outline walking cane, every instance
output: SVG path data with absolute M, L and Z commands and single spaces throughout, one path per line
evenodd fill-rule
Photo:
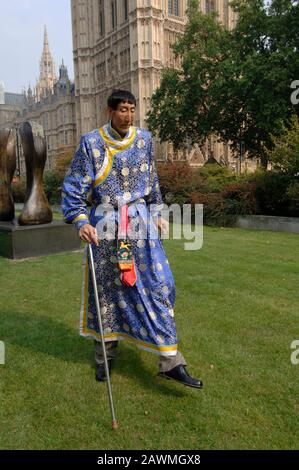
M 93 285 L 98 321 L 100 332 L 103 351 L 105 371 L 106 372 L 107 382 L 109 401 L 112 419 L 112 429 L 114 430 L 118 428 L 118 423 L 115 416 L 110 379 L 109 370 L 106 351 L 103 331 L 101 314 L 100 309 L 98 294 L 94 263 L 92 248 L 91 244 L 89 242 L 88 246 L 90 263 L 92 276 Z

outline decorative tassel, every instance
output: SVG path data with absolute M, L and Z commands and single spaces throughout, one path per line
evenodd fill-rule
M 125 205 L 120 208 L 120 222 L 118 235 L 117 250 L 117 256 L 118 266 L 121 272 L 120 275 L 120 279 L 123 284 L 129 286 L 134 286 L 136 282 L 137 277 L 133 255 L 130 241 L 127 237 L 128 223 L 128 207 L 129 206 Z
M 133 268 L 128 271 L 122 271 L 120 275 L 121 282 L 125 285 L 130 286 L 134 286 L 137 280 L 136 270 L 135 267 L 134 260 L 133 263 Z

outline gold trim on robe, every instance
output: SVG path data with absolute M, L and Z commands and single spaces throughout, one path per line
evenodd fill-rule
M 103 164 L 99 172 L 96 174 L 94 183 L 92 184 L 96 187 L 103 183 L 109 174 L 111 170 L 113 163 L 114 155 L 120 152 L 125 150 L 131 146 L 136 136 L 136 131 L 135 127 L 131 126 L 128 133 L 127 137 L 121 140 L 114 139 L 109 130 L 109 125 L 105 125 L 99 129 L 99 133 L 101 137 L 105 144 L 106 150 Z

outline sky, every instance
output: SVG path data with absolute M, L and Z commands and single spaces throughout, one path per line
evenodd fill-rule
M 68 69 L 69 77 L 73 80 L 72 38 L 71 27 L 71 0 L 0 0 L 0 17 L 1 21 L 0 34 L 0 81 L 4 82 L 5 92 L 21 93 L 23 88 L 29 85 L 34 86 L 39 75 L 39 62 L 42 54 L 44 33 L 44 25 L 47 26 L 49 45 L 55 64 L 57 77 L 62 58 Z

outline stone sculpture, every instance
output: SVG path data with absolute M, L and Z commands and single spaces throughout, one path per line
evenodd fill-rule
M 44 191 L 43 179 L 43 175 L 46 159 L 46 142 L 44 132 L 42 126 L 32 121 L 21 123 L 19 129 L 26 166 L 26 196 L 23 210 L 18 220 L 20 225 L 34 225 L 50 223 L 53 217 L 51 209 Z
M 4 128 L 0 130 L 0 221 L 12 221 L 15 215 L 13 198 L 11 185 L 16 166 L 16 148 L 15 144 L 16 140 L 16 133 L 14 129 Z

